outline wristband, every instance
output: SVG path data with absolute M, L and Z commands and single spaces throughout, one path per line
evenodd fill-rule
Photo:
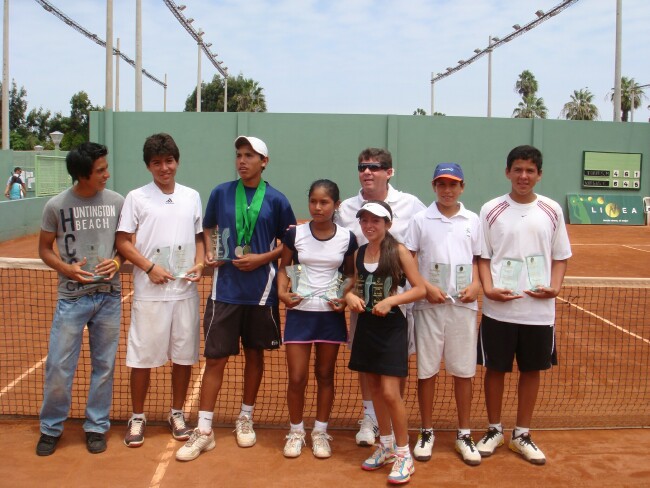
M 204 269 L 205 266 L 204 263 L 199 263 L 195 266 L 200 266 L 202 270 L 203 269 Z
M 120 264 L 118 260 L 114 259 L 112 259 L 112 262 L 115 263 L 116 268 L 116 272 L 119 271 L 120 267 Z
M 147 274 L 148 274 L 152 271 L 155 266 L 155 263 L 152 263 L 150 267 L 144 272 Z

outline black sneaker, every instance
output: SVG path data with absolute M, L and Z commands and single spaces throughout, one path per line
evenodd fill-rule
M 36 447 L 36 454 L 40 456 L 48 456 L 54 453 L 56 449 L 57 444 L 60 439 L 60 436 L 56 437 L 41 433 L 38 443 Z
M 105 435 L 106 434 L 94 432 L 86 432 L 86 439 L 87 449 L 90 453 L 95 454 L 101 453 L 105 451 L 107 447 Z

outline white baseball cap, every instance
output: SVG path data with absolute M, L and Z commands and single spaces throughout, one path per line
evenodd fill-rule
M 268 157 L 268 149 L 265 143 L 261 139 L 251 136 L 245 136 L 241 135 L 236 138 L 234 144 L 236 148 L 238 148 L 245 143 L 249 144 L 253 149 L 254 151 L 264 157 Z
M 378 217 L 385 218 L 392 222 L 392 212 L 387 204 L 382 205 L 379 203 L 371 201 L 366 201 L 359 210 L 356 214 L 356 217 L 359 218 L 363 212 L 368 212 Z

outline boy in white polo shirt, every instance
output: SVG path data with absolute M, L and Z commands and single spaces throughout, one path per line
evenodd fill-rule
M 405 245 L 418 259 L 419 271 L 426 278 L 427 298 L 415 303 L 414 310 L 418 379 L 418 395 L 422 427 L 413 452 L 415 459 L 426 462 L 430 459 L 434 441 L 432 414 L 435 383 L 443 356 L 446 370 L 453 375 L 459 427 L 455 447 L 467 465 L 478 465 L 482 461 L 470 434 L 470 409 L 472 397 L 472 379 L 476 372 L 477 300 L 480 289 L 478 258 L 481 253 L 481 230 L 478 216 L 464 207 L 458 200 L 464 189 L 464 176 L 461 166 L 455 163 L 440 163 L 435 169 L 432 185 L 438 199 L 426 209 L 416 214 L 411 221 L 406 234 Z
M 509 447 L 533 464 L 545 464 L 545 456 L 532 440 L 529 431 L 540 382 L 540 371 L 557 364 L 554 329 L 555 313 L 555 298 L 560 291 L 571 250 L 561 206 L 553 200 L 534 193 L 534 186 L 542 179 L 542 153 L 534 147 L 525 145 L 514 148 L 507 157 L 505 174 L 512 184 L 510 193 L 494 199 L 483 205 L 480 215 L 483 237 L 482 255 L 478 265 L 484 292 L 482 319 L 479 332 L 478 362 L 486 367 L 484 389 L 489 425 L 487 432 L 476 445 L 482 457 L 490 456 L 504 441 L 501 413 L 505 374 L 512 371 L 513 361 L 516 357 L 519 372 L 517 416 Z
M 202 206 L 198 192 L 174 181 L 181 154 L 171 135 L 160 133 L 147 137 L 143 149 L 144 161 L 153 178 L 152 182 L 129 193 L 125 200 L 116 236 L 116 244 L 120 253 L 134 265 L 134 293 L 127 348 L 126 365 L 131 368 L 131 396 L 133 411 L 124 441 L 128 447 L 140 447 L 143 443 L 146 423 L 144 405 L 148 389 L 151 368 L 162 366 L 171 358 L 172 364 L 172 406 L 167 420 L 173 436 L 176 440 L 188 440 L 191 430 L 186 424 L 182 410 L 191 374 L 192 365 L 198 361 L 199 347 L 199 298 L 196 282 L 201 278 L 204 259 L 204 250 L 202 224 Z

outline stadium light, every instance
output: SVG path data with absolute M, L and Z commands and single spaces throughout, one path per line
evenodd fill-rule
M 520 30 L 521 28 L 522 27 L 518 24 L 515 24 L 512 26 L 514 30 Z
M 539 18 L 543 17 L 544 15 L 544 14 L 543 10 L 537 10 L 535 13 L 535 15 Z
M 59 152 L 59 147 L 64 135 L 62 132 L 58 131 L 54 131 L 50 133 L 49 134 L 51 139 L 55 146 L 55 151 Z

